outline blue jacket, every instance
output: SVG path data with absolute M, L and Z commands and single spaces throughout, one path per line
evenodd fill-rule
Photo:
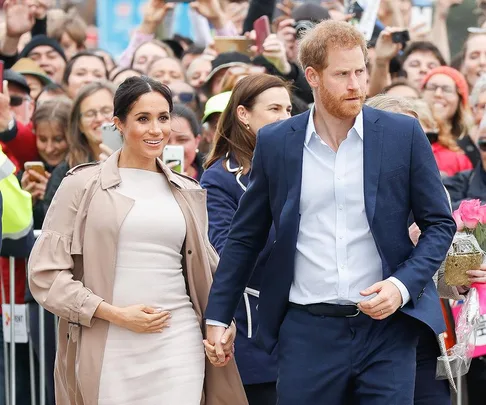
M 211 243 L 220 255 L 225 245 L 233 216 L 237 209 L 240 199 L 248 184 L 248 175 L 236 175 L 239 166 L 231 159 L 228 166 L 223 164 L 225 159 L 220 159 L 204 172 L 201 181 L 201 186 L 207 190 L 207 204 L 209 220 L 209 238 Z M 264 351 L 261 347 L 256 345 L 254 338 L 258 325 L 258 298 L 253 295 L 245 293 L 239 302 L 235 314 L 237 329 L 237 336 L 235 344 L 235 357 L 242 380 L 244 384 L 256 384 L 276 381 L 277 375 L 276 350 L 270 355 Z M 259 291 L 262 277 L 266 263 L 275 239 L 275 231 L 272 227 L 265 247 L 259 257 L 248 284 L 249 289 Z M 252 324 L 249 332 L 249 320 Z
M 430 145 L 417 120 L 404 115 L 395 114 L 364 107 L 364 191 L 366 215 L 382 262 L 383 279 L 393 276 L 400 280 L 410 292 L 411 300 L 400 310 L 426 324 L 438 335 L 445 327 L 438 296 L 432 277 L 440 266 L 450 246 L 456 227 L 451 215 L 448 201 Z M 276 229 L 276 241 L 266 265 L 260 288 L 259 311 L 260 323 L 257 337 L 269 352 L 277 344 L 279 329 L 288 308 L 289 292 L 293 279 L 296 246 L 300 219 L 299 207 L 301 190 L 303 150 L 309 111 L 289 119 L 266 127 L 259 132 L 248 189 L 240 200 L 213 283 L 205 317 L 226 323 L 230 322 L 259 255 L 266 243 L 273 222 Z M 418 244 L 415 248 L 408 235 L 408 219 L 411 211 L 422 233 Z M 315 178 L 316 182 L 326 180 Z

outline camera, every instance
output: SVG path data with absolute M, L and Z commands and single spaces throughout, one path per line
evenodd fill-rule
M 307 31 L 311 29 L 317 24 L 312 21 L 308 20 L 302 20 L 297 22 L 293 25 L 293 26 L 296 31 L 296 39 L 299 40 L 304 36 Z

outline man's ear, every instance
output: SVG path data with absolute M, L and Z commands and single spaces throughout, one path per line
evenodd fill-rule
M 311 88 L 318 88 L 319 86 L 320 80 L 320 76 L 318 72 L 312 67 L 307 67 L 305 70 L 305 77 Z

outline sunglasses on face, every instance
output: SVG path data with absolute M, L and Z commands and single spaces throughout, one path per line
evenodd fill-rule
M 478 141 L 478 145 L 479 149 L 483 152 L 486 152 L 486 139 L 481 139 L 479 140 Z
M 195 93 L 189 92 L 180 92 L 182 93 L 174 94 L 179 100 L 180 102 L 184 104 L 191 103 L 195 98 Z
M 30 97 L 28 96 L 19 96 L 14 95 L 10 96 L 10 106 L 13 107 L 17 107 L 22 105 L 24 101 L 26 101 L 30 100 Z

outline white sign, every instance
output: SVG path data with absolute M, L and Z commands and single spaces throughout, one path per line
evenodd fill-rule
M 372 36 L 376 22 L 381 0 L 368 0 L 366 6 L 359 24 L 359 28 L 362 33 L 368 42 L 372 37 Z
M 15 343 L 28 343 L 27 324 L 26 309 L 26 305 L 22 304 L 15 304 L 15 313 L 13 317 L 10 311 L 11 311 L 10 304 L 2 304 L 3 337 L 5 342 L 10 342 L 10 333 L 12 325 L 14 323 Z

